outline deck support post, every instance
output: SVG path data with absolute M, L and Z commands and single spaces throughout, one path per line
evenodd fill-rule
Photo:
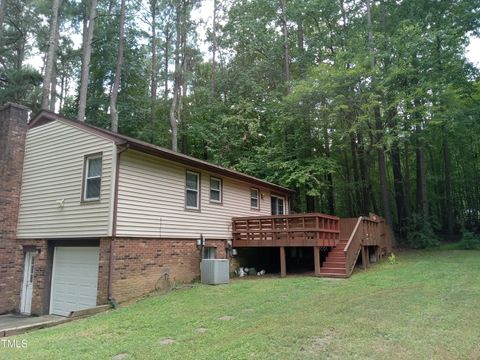
M 316 246 L 314 248 L 313 246 L 314 256 L 314 261 L 315 275 L 318 276 L 320 275 L 320 247 Z
M 362 259 L 362 265 L 365 270 L 367 269 L 368 265 L 368 253 L 366 245 L 361 247 Z
M 280 263 L 281 273 L 281 277 L 286 277 L 286 262 L 285 251 L 285 247 L 281 246 L 280 249 Z

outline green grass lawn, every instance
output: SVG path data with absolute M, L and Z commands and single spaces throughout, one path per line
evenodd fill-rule
M 364 359 L 480 359 L 480 251 L 440 251 L 436 250 L 397 254 L 398 263 L 392 266 L 388 261 L 375 265 L 365 272 L 359 271 L 350 278 L 340 280 L 305 277 L 235 280 L 231 284 L 217 287 L 196 285 L 191 289 L 174 291 L 166 295 L 153 296 L 115 311 L 15 337 L 29 341 L 26 349 L 5 349 L 0 345 L 0 359 L 109 359 L 119 354 L 128 354 L 116 358 L 133 359 Z M 174 339 L 174 344 L 163 344 L 164 339 Z

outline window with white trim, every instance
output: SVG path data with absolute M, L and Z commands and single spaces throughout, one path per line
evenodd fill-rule
M 210 177 L 210 201 L 216 203 L 222 203 L 223 197 L 223 192 L 222 179 L 213 177 Z
M 84 189 L 83 198 L 84 201 L 94 201 L 100 199 L 101 181 L 102 173 L 102 154 L 97 154 L 85 157 Z
M 250 191 L 251 195 L 250 199 L 251 203 L 251 208 L 254 209 L 258 209 L 260 208 L 259 197 L 259 189 L 253 188 L 251 188 Z
M 192 171 L 186 171 L 186 198 L 185 205 L 187 209 L 193 209 L 198 210 L 200 207 L 200 174 Z

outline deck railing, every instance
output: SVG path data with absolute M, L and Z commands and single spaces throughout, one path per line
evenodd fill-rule
M 338 243 L 340 230 L 339 229 L 339 217 L 318 213 L 311 213 L 307 214 L 283 215 L 251 217 L 232 218 L 233 247 L 267 247 L 290 246 L 334 246 Z

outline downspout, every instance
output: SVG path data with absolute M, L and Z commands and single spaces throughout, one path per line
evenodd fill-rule
M 117 214 L 118 200 L 119 178 L 120 162 L 121 154 L 125 151 L 129 149 L 129 144 L 125 142 L 125 147 L 121 148 L 117 145 L 117 155 L 115 173 L 115 178 L 114 201 L 113 206 L 112 229 L 112 235 L 109 248 L 109 262 L 108 285 L 108 300 L 111 304 L 113 308 L 117 308 L 117 303 L 112 294 L 112 282 L 114 267 L 113 257 L 114 251 L 114 242 L 116 238 L 117 226 Z

